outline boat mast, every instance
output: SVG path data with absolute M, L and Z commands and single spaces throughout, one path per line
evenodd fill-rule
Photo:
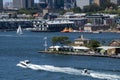
M 45 51 L 47 51 L 47 37 L 44 37 L 45 42 L 44 43 Z

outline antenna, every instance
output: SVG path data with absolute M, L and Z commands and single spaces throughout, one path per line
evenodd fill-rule
M 47 37 L 44 37 L 45 42 L 44 43 L 45 51 L 47 51 Z

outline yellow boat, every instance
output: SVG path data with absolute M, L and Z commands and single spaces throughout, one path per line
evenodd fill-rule
M 73 29 L 72 28 L 68 28 L 66 27 L 60 32 L 73 32 Z
M 61 32 L 69 32 L 69 30 L 66 26 Z

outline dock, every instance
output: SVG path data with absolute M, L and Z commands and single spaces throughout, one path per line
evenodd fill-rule
M 38 51 L 38 53 L 42 53 L 55 54 L 68 55 L 83 56 L 89 56 L 98 57 L 102 57 L 115 58 L 120 59 L 120 56 L 116 55 L 110 55 L 112 56 L 106 55 L 102 55 L 97 53 L 93 54 L 88 53 L 84 53 L 72 52 L 62 52 L 50 51 Z

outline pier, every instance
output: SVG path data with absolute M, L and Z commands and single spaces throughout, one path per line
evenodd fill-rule
M 84 53 L 72 52 L 60 52 L 56 51 L 58 52 L 54 51 L 38 51 L 38 53 L 42 53 L 55 54 L 68 55 L 83 56 L 89 56 L 98 57 L 102 57 L 115 58 L 120 59 L 120 56 L 116 55 L 110 55 L 112 56 L 106 55 L 102 55 L 98 53 L 90 54 L 92 53 Z

